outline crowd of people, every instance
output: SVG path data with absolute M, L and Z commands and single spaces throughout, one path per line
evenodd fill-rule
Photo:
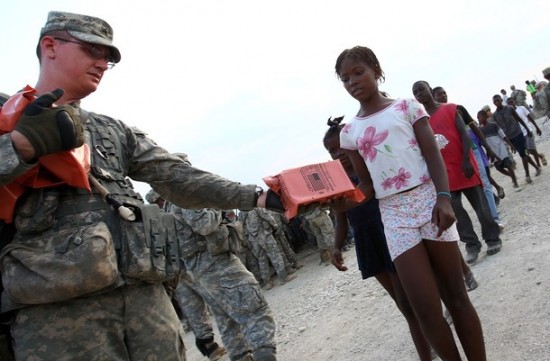
M 291 220 L 283 217 L 284 206 L 278 193 L 230 180 L 194 167 L 185 153 L 169 153 L 141 131 L 111 117 L 82 110 L 79 102 L 97 89 L 105 72 L 121 60 L 120 50 L 113 44 L 113 30 L 106 21 L 92 16 L 52 11 L 40 33 L 36 51 L 41 66 L 37 83 L 6 99 L 0 114 L 0 212 L 0 262 L 2 278 L 0 358 L 23 360 L 185 360 L 184 323 L 194 332 L 197 349 L 210 360 L 276 361 L 275 319 L 263 291 L 293 281 L 303 266 L 296 252 L 307 242 L 318 250 L 320 265 L 332 264 L 340 271 L 347 270 L 342 254 L 353 242 L 362 278 L 374 277 L 388 291 L 406 320 L 420 360 L 460 360 L 460 353 L 449 323 L 453 324 L 467 359 L 486 360 L 482 324 L 466 292 L 478 286 L 469 265 L 477 260 L 483 246 L 461 201 L 464 194 L 479 219 L 488 257 L 499 253 L 503 245 L 498 204 L 505 196 L 504 188 L 491 177 L 491 166 L 511 179 L 515 190 L 521 191 L 513 155 L 520 156 L 527 185 L 541 173 L 547 158 L 537 151 L 534 137 L 543 133 L 535 120 L 550 116 L 550 85 L 525 81 L 534 105 L 527 104 L 527 93 L 512 86 L 509 98 L 504 90 L 491 98 L 495 107 L 478 110 L 476 122 L 464 106 L 449 102 L 444 87 L 433 88 L 423 79 L 411 84 L 412 96 L 393 99 L 378 89 L 385 75 L 375 53 L 364 45 L 344 50 L 336 59 L 335 72 L 345 89 L 358 103 L 358 112 L 347 125 L 331 118 L 322 143 L 333 159 L 339 159 L 350 179 L 367 198 L 360 203 L 342 197 L 307 209 Z M 148 183 L 152 189 L 144 198 L 133 189 L 132 180 Z M 223 346 L 215 342 L 212 317 L 217 322 Z M 463 258 L 458 241 L 465 243 L 467 257 Z M 541 72 L 550 82 L 550 67 Z

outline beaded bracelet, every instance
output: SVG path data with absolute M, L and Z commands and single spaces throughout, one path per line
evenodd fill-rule
M 442 192 L 437 192 L 437 196 L 444 196 L 449 198 L 450 200 L 451 198 L 451 194 L 450 192 L 440 191 Z

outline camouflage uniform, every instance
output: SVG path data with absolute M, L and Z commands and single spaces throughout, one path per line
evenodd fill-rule
M 225 349 L 217 344 L 214 340 L 214 334 L 212 324 L 210 320 L 210 313 L 204 297 L 205 292 L 193 282 L 191 277 L 184 270 L 181 275 L 173 296 L 180 308 L 196 338 L 196 345 L 200 352 L 211 359 L 220 359 L 222 355 L 226 353 Z M 232 321 L 223 311 L 218 309 L 215 303 L 210 309 L 215 316 L 221 333 Z M 243 352 L 247 352 L 246 342 L 239 333 L 236 342 L 242 346 Z
M 270 212 L 277 224 L 277 227 L 274 232 L 274 236 L 281 248 L 285 257 L 290 263 L 294 268 L 300 268 L 301 266 L 298 261 L 296 254 L 290 245 L 284 231 L 286 226 L 283 220 L 283 214 L 276 212 Z
M 277 228 L 277 223 L 268 210 L 255 208 L 248 212 L 244 226 L 246 235 L 257 259 L 260 270 L 261 279 L 264 284 L 270 284 L 271 275 L 270 274 L 270 261 L 273 266 L 279 278 L 283 283 L 288 277 L 288 273 L 286 270 L 282 251 L 279 245 L 273 235 L 273 231 Z
M 12 305 L 5 290 L 2 295 L 2 312 L 21 306 L 12 325 L 16 358 L 23 360 L 177 360 L 185 360 L 182 327 L 161 281 L 142 281 L 124 276 L 119 271 L 116 280 L 107 287 L 95 292 L 53 303 Z M 114 197 L 136 209 L 144 203 L 125 178 L 148 183 L 165 199 L 186 208 L 211 207 L 249 209 L 254 206 L 255 185 L 243 185 L 186 165 L 181 159 L 160 147 L 141 131 L 109 117 L 91 113 L 83 118 L 86 140 L 91 150 L 91 172 Z M 14 223 L 16 231 L 12 244 L 25 244 L 27 236 L 45 240 L 65 231 L 80 232 L 101 225 L 107 229 L 116 249 L 115 267 L 120 268 L 121 221 L 95 188 L 93 194 L 67 186 L 28 190 L 16 205 Z M 56 12 L 51 12 L 41 34 L 55 30 L 64 31 L 81 41 L 108 47 L 112 53 L 109 61 L 118 62 L 121 54 L 112 44 L 112 28 L 103 20 L 88 16 Z M 16 151 L 9 132 L 0 136 L 0 185 L 7 185 L 34 167 L 36 163 L 25 163 Z M 265 312 L 262 316 L 266 326 L 262 333 L 274 333 L 274 323 L 257 285 L 253 293 L 256 298 L 246 298 L 246 313 L 254 306 Z M 59 281 L 71 278 L 73 274 L 59 274 Z M 9 274 L 3 274 L 4 280 L 15 281 Z M 232 266 L 231 257 L 226 255 L 227 266 Z M 139 220 L 129 226 L 144 226 Z M 223 280 L 230 278 L 232 273 L 228 271 Z M 89 275 L 85 283 L 94 283 Z M 212 284 L 220 280 L 208 279 Z M 85 278 L 87 270 L 81 270 Z M 80 242 L 78 237 L 72 241 Z
M 315 236 L 320 253 L 321 263 L 330 264 L 331 252 L 335 236 L 335 232 L 334 225 L 329 215 L 323 210 L 318 208 L 302 216 L 305 221 L 307 221 L 312 232 Z
M 275 334 L 275 324 L 273 315 L 262 293 L 257 281 L 236 256 L 228 249 L 224 251 L 218 247 L 209 247 L 212 243 L 224 237 L 228 237 L 228 231 L 226 226 L 222 224 L 222 213 L 218 210 L 209 209 L 195 210 L 184 209 L 169 203 L 168 210 L 177 219 L 176 226 L 181 252 L 187 273 L 194 284 L 201 290 L 202 295 L 218 320 L 222 341 L 233 359 L 243 359 L 251 349 L 254 360 L 262 358 L 254 356 L 258 353 L 270 351 L 274 354 L 276 349 Z M 218 313 L 223 313 L 224 323 Z M 242 340 L 243 335 L 247 345 Z
M 514 89 L 511 93 L 510 97 L 514 99 L 515 103 L 519 106 L 519 105 L 523 106 L 527 109 L 531 109 L 530 108 L 527 103 L 526 100 L 527 95 L 525 91 L 520 89 Z
M 253 252 L 250 244 L 244 230 L 244 221 L 249 211 L 240 211 L 238 216 L 238 220 L 233 222 L 239 225 L 237 226 L 242 229 L 242 235 L 240 249 L 237 255 L 243 264 L 254 276 L 258 282 L 261 282 L 261 275 L 257 259 Z

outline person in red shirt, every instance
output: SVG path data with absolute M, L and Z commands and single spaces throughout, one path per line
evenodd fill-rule
M 423 104 L 430 117 L 429 123 L 435 134 L 444 136 L 448 143 L 442 147 L 441 152 L 445 163 L 449 181 L 451 197 L 451 204 L 457 220 L 457 228 L 461 241 L 466 243 L 466 263 L 473 263 L 478 257 L 482 245 L 473 227 L 472 222 L 467 212 L 463 207 L 461 198 L 463 193 L 471 204 L 481 224 L 482 236 L 487 245 L 487 255 L 493 255 L 499 252 L 501 248 L 500 229 L 497 223 L 492 216 L 482 186 L 475 159 L 470 146 L 471 141 L 466 131 L 464 122 L 460 114 L 457 110 L 457 105 L 450 103 L 444 104 L 436 102 L 432 95 L 432 90 L 426 81 L 418 81 L 413 84 L 412 90 L 416 100 Z

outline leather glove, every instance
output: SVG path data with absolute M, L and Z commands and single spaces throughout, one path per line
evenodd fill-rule
M 267 190 L 266 199 L 266 203 L 265 207 L 266 209 L 278 212 L 284 212 L 285 210 L 282 203 L 280 196 L 276 193 L 274 192 L 270 189 Z
M 63 89 L 57 89 L 49 93 L 44 94 L 37 98 L 24 109 L 23 114 L 14 128 L 27 138 L 35 150 L 35 157 L 37 158 L 44 155 L 72 149 L 81 146 L 84 142 L 83 126 L 77 109 L 69 105 L 65 105 L 56 107 L 52 107 L 53 103 L 62 97 Z

